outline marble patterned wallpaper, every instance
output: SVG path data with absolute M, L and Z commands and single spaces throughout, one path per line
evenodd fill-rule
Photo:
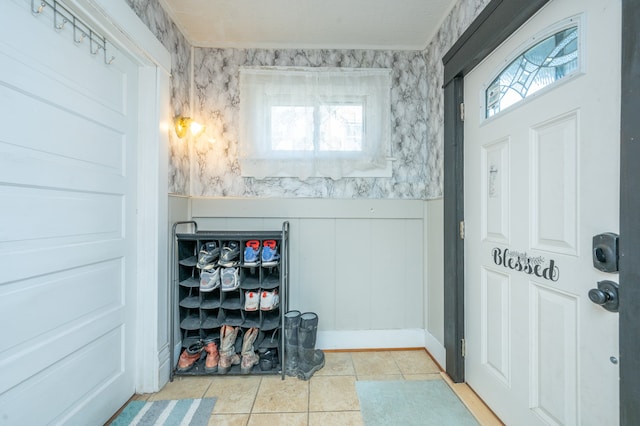
M 428 179 L 426 172 L 426 68 L 422 52 L 416 51 L 313 50 L 223 49 L 196 48 L 194 52 L 194 102 L 197 116 L 209 127 L 208 134 L 193 141 L 191 195 L 202 196 L 362 198 L 393 198 L 420 199 L 426 196 L 425 190 Z M 239 103 L 241 99 L 238 84 L 240 66 L 270 66 L 283 66 L 372 68 L 390 68 L 392 72 L 391 105 L 391 155 L 397 159 L 393 164 L 393 176 L 389 178 L 346 178 L 335 180 L 328 178 L 311 178 L 304 181 L 294 178 L 276 178 L 258 179 L 241 177 L 238 163 Z
M 428 108 L 427 121 L 427 143 L 428 149 L 427 164 L 427 174 L 430 178 L 427 184 L 426 192 L 428 199 L 442 197 L 443 193 L 444 139 L 444 104 L 443 77 L 444 67 L 442 58 L 476 17 L 491 0 L 461 0 L 456 3 L 431 42 L 424 51 L 425 60 L 427 65 Z
M 171 109 L 175 115 L 181 115 L 190 116 L 191 47 L 189 43 L 161 6 L 158 0 L 126 0 L 131 8 L 171 54 Z M 169 131 L 169 173 L 168 192 L 183 195 L 189 195 L 191 163 L 190 159 L 189 144 L 177 138 L 174 132 Z
M 219 49 L 192 48 L 156 0 L 126 0 L 129 5 L 172 54 L 171 101 L 173 113 L 194 116 L 208 125 L 208 135 L 193 141 L 180 140 L 170 131 L 169 176 L 169 193 L 199 196 L 360 198 L 432 199 L 442 197 L 443 153 L 443 124 L 442 57 L 490 0 L 461 0 L 454 6 L 430 44 L 423 52 L 406 51 Z M 237 156 L 239 106 L 238 71 L 242 65 L 377 67 L 391 67 L 393 76 L 392 101 L 392 153 L 395 159 L 392 178 L 348 178 L 337 180 L 314 178 L 303 181 L 292 178 L 272 178 L 261 180 L 240 177 Z M 193 51 L 194 110 L 190 111 L 190 71 Z

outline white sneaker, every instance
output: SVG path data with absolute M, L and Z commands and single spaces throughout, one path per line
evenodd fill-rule
M 245 305 L 244 310 L 247 311 L 257 311 L 259 306 L 259 294 L 253 291 L 246 291 L 245 294 Z
M 269 311 L 275 309 L 279 304 L 279 296 L 277 290 L 270 291 L 272 292 L 266 291 L 262 291 L 260 297 L 260 309 L 264 311 Z
M 240 284 L 239 275 L 239 268 L 235 267 L 228 268 L 223 268 L 221 275 L 221 286 L 223 292 L 230 291 L 234 290 L 238 288 Z
M 210 272 L 205 271 L 201 271 L 200 276 L 200 291 L 205 292 L 210 292 L 217 288 L 220 284 L 220 272 L 218 267 Z

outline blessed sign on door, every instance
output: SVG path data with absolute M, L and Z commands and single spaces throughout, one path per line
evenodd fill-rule
M 495 247 L 492 251 L 493 260 L 496 265 L 541 278 L 555 282 L 559 280 L 559 269 L 552 258 L 547 262 L 545 258 L 541 256 L 528 256 L 526 252 L 521 252 Z

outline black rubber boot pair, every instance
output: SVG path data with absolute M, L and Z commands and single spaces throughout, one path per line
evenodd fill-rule
M 324 366 L 325 360 L 324 353 L 320 350 L 315 349 L 317 334 L 318 322 L 318 318 L 317 314 L 310 312 L 301 314 L 299 311 L 290 311 L 285 314 L 285 373 L 290 376 L 295 376 L 303 380 L 309 380 L 313 374 Z

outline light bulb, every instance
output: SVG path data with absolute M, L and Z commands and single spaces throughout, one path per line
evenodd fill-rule
M 187 135 L 187 131 L 190 131 L 193 136 L 196 137 L 200 136 L 206 130 L 205 126 L 195 121 L 189 117 L 184 117 L 180 116 L 175 119 L 174 123 L 176 134 L 179 138 L 183 138 Z
M 200 135 L 204 132 L 205 128 L 205 126 L 204 126 L 199 123 L 195 121 L 191 121 L 190 125 L 190 129 L 191 133 L 194 137 L 196 137 Z

